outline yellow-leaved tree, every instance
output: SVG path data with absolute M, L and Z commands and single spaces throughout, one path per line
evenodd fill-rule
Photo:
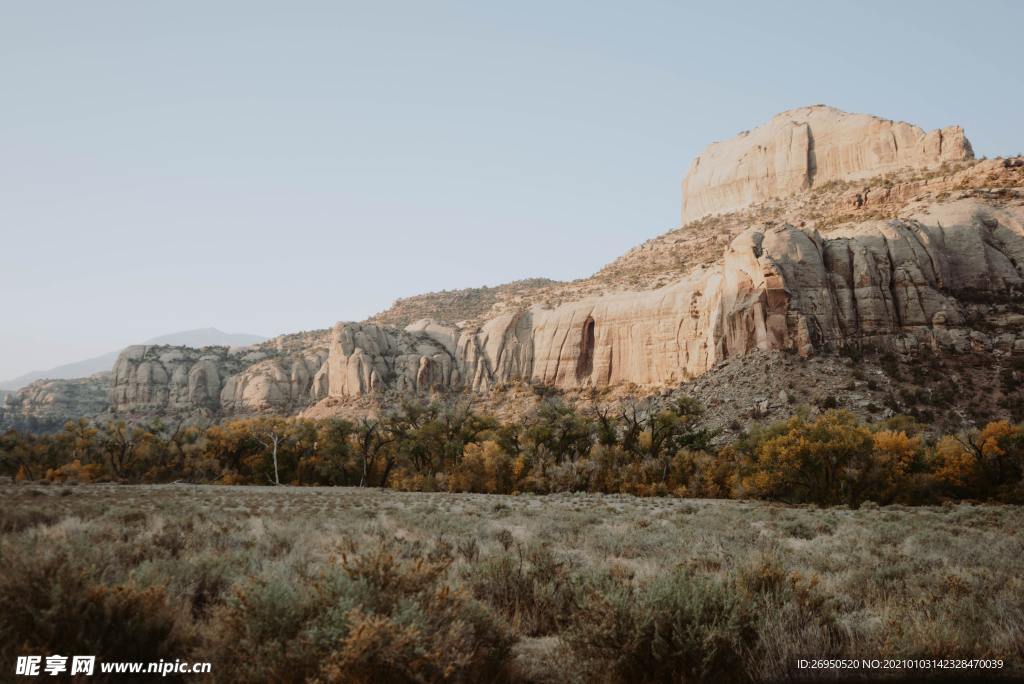
M 842 410 L 827 411 L 812 422 L 801 416 L 790 419 L 781 433 L 768 438 L 758 446 L 743 483 L 745 490 L 766 497 L 798 502 L 811 502 L 823 505 L 857 502 L 860 478 L 870 464 L 874 447 L 873 436 L 867 428 L 860 424 L 853 414 Z
M 956 436 L 945 436 L 936 444 L 933 466 L 935 477 L 941 487 L 950 495 L 983 498 L 996 498 L 1004 501 L 1017 502 L 1024 500 L 1022 488 L 1022 474 L 1024 470 L 1024 426 L 1003 420 L 989 422 L 980 430 Z

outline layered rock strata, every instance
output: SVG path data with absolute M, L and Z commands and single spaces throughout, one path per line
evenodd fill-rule
M 912 124 L 891 121 L 868 115 L 847 113 L 827 106 L 818 105 L 786 111 L 775 116 L 766 124 L 726 141 L 711 144 L 692 163 L 683 185 L 682 224 L 706 215 L 733 211 L 768 199 L 786 197 L 832 181 L 861 179 L 907 168 L 931 168 L 946 162 L 973 159 L 973 151 L 961 127 L 953 126 L 928 132 Z
M 109 378 L 72 385 L 34 385 L 5 400 L 0 427 L 41 415 L 48 421 L 109 411 L 116 415 L 202 414 L 217 417 L 265 411 L 296 413 L 311 405 L 395 392 L 464 391 L 483 393 L 505 384 L 531 383 L 567 389 L 634 384 L 662 388 L 699 376 L 721 362 L 756 351 L 789 350 L 803 355 L 866 343 L 903 351 L 922 347 L 959 352 L 1024 353 L 1024 200 L 1021 195 L 1023 161 L 1012 159 L 981 162 L 936 174 L 910 174 L 901 183 L 832 188 L 846 216 L 825 233 L 815 229 L 813 216 L 823 216 L 808 193 L 790 202 L 791 223 L 765 223 L 771 204 L 756 205 L 740 223 L 708 237 L 656 283 L 616 284 L 591 295 L 583 289 L 559 304 L 529 303 L 549 300 L 550 284 L 534 283 L 511 299 L 444 309 L 479 316 L 463 322 L 422 319 L 402 328 L 376 323 L 339 323 L 331 330 L 284 336 L 246 348 L 137 346 L 122 351 Z M 687 210 L 699 215 L 796 193 L 832 180 L 873 176 L 890 169 L 928 167 L 973 156 L 959 127 L 927 133 L 916 127 L 822 107 L 787 111 L 762 128 L 712 147 L 696 161 L 685 186 Z M 892 220 L 864 207 L 890 206 Z M 924 201 L 904 202 L 924 190 L 934 191 Z M 405 307 L 403 321 L 426 305 Z M 649 247 L 671 253 L 670 246 L 654 242 Z M 642 250 L 630 258 L 652 259 Z
M 109 404 L 110 372 L 102 372 L 86 378 L 74 379 L 46 379 L 38 380 L 6 396 L 0 404 L 0 431 L 12 428 L 37 432 L 47 432 L 60 429 L 67 421 L 78 417 L 93 416 L 108 410 Z
M 955 350 L 1024 346 L 1013 328 L 996 339 L 966 326 L 964 298 L 1012 296 L 1024 287 L 1024 211 L 1019 206 L 998 208 L 974 198 L 937 206 L 905 219 L 854 224 L 825 235 L 789 225 L 749 228 L 729 243 L 720 262 L 659 289 L 592 297 L 550 308 L 537 305 L 463 328 L 426 319 L 401 329 L 365 323 L 337 323 L 327 346 L 273 356 L 262 350 L 234 354 L 225 348 L 130 347 L 121 354 L 111 379 L 111 403 L 115 410 L 146 411 L 202 409 L 228 414 L 265 410 L 289 411 L 329 397 L 347 398 L 388 391 L 468 390 L 483 393 L 503 383 L 524 382 L 567 388 L 624 384 L 669 385 L 700 375 L 720 361 L 756 350 L 791 350 L 805 355 L 867 340 L 904 349 L 924 345 Z
M 805 355 L 867 340 L 904 349 L 922 345 L 957 350 L 1024 347 L 1024 338 L 1011 331 L 996 339 L 965 327 L 963 298 L 1015 296 L 1024 285 L 1019 264 L 1024 264 L 1024 213 L 1018 208 L 999 209 L 968 199 L 901 220 L 865 222 L 825 235 L 787 225 L 747 229 L 730 243 L 720 263 L 660 289 L 585 299 L 550 309 L 536 306 L 465 329 L 424 320 L 400 332 L 367 325 L 337 324 L 326 365 L 318 375 L 317 396 L 350 397 L 384 389 L 421 390 L 437 387 L 485 391 L 501 383 L 522 381 L 566 388 L 623 384 L 666 385 L 699 375 L 720 361 L 756 350 L 791 350 Z
M 288 411 L 309 404 L 314 377 L 327 359 L 326 348 L 318 347 L 286 354 L 274 352 L 272 348 L 255 348 L 232 350 L 226 347 L 197 348 L 136 345 L 127 348 L 119 355 L 111 377 L 110 402 L 113 409 L 141 413 L 203 410 L 213 413 L 245 413 L 266 410 Z

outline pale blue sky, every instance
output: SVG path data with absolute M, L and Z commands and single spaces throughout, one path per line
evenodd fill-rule
M 763 122 L 780 110 L 818 102 L 931 127 L 961 123 L 980 156 L 1024 152 L 1021 124 L 1024 101 L 1020 49 L 1024 2 L 833 3 L 485 2 L 86 2 L 0 2 L 0 257 L 5 308 L 0 336 L 0 379 L 78 359 L 171 331 L 207 326 L 266 335 L 324 327 L 339 319 L 363 319 L 401 296 L 439 289 L 495 284 L 532 275 L 568 279 L 586 276 L 632 246 L 677 225 L 680 183 L 692 158 L 707 144 Z

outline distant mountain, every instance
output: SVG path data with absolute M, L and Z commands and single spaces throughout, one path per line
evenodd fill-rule
M 241 333 L 227 333 L 215 328 L 202 328 L 169 334 L 150 339 L 143 344 L 150 345 L 166 345 L 195 347 L 214 346 L 245 346 L 265 341 L 270 338 L 264 336 Z
M 41 371 L 33 371 L 18 377 L 0 383 L 0 399 L 4 390 L 16 390 L 39 379 L 65 379 L 86 377 L 96 373 L 111 370 L 121 350 L 99 356 Z M 212 346 L 244 346 L 261 342 L 269 339 L 264 336 L 240 333 L 226 333 L 215 328 L 201 328 L 192 330 L 177 332 L 153 338 L 143 343 L 149 345 L 171 345 L 197 347 Z

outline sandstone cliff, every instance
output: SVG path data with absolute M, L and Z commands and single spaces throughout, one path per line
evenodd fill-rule
M 186 347 L 139 345 L 128 347 L 119 355 L 111 374 L 109 398 L 113 411 L 140 414 L 198 412 L 214 415 L 228 415 L 269 410 L 284 412 L 294 411 L 308 404 L 312 396 L 313 379 L 327 357 L 326 337 L 320 332 L 277 338 L 261 344 L 241 348 L 209 347 L 198 349 Z
M 965 310 L 980 296 L 1012 295 L 1024 288 L 1024 209 L 1019 202 L 999 207 L 975 197 L 935 205 L 903 219 L 852 223 L 827 233 L 786 224 L 747 228 L 724 246 L 719 261 L 657 289 L 587 297 L 550 308 L 539 304 L 462 327 L 425 318 L 402 329 L 367 323 L 338 323 L 328 342 L 278 353 L 266 345 L 246 350 L 131 347 L 121 354 L 110 381 L 112 410 L 135 413 L 200 410 L 226 415 L 266 410 L 293 412 L 329 397 L 347 399 L 376 393 L 441 390 L 486 392 L 500 385 L 521 382 L 566 388 L 620 385 L 668 386 L 699 376 L 721 361 L 757 350 L 787 350 L 807 355 L 865 341 L 898 349 L 1024 351 L 1024 317 L 1008 317 L 1006 326 L 991 320 L 985 332 L 971 328 Z
M 733 211 L 767 199 L 789 196 L 832 181 L 865 178 L 904 168 L 929 168 L 946 162 L 973 159 L 973 151 L 961 128 L 956 126 L 926 132 L 917 126 L 861 114 L 851 114 L 829 107 L 819 105 L 791 110 L 779 114 L 766 124 L 728 141 L 713 143 L 693 161 L 683 185 L 683 225 L 704 215 Z
M 782 114 L 765 127 L 708 149 L 687 181 L 686 193 L 718 211 L 732 203 L 755 202 L 742 210 L 693 222 L 641 245 L 590 278 L 570 283 L 534 280 L 502 287 L 413 297 L 365 323 L 338 323 L 332 330 L 288 335 L 245 348 L 138 346 L 122 351 L 109 378 L 82 386 L 40 386 L 7 399 L 0 426 L 38 414 L 50 421 L 105 411 L 122 416 L 204 415 L 213 418 L 267 411 L 291 414 L 402 392 L 467 391 L 482 396 L 515 385 L 548 385 L 566 390 L 642 386 L 651 390 L 675 386 L 704 374 L 722 362 L 756 352 L 791 351 L 803 356 L 867 344 L 898 352 L 921 350 L 1000 357 L 1024 352 L 1024 159 L 970 161 L 970 146 L 957 127 L 927 134 L 915 127 L 816 106 Z M 783 200 L 764 200 L 777 194 L 797 193 Z M 887 176 L 849 180 L 882 171 Z M 802 159 L 793 149 L 814 151 Z
M 109 390 L 110 372 L 101 372 L 87 378 L 73 379 L 46 379 L 38 380 L 6 396 L 0 406 L 0 431 L 12 428 L 31 431 L 46 432 L 60 429 L 67 420 L 82 417 L 91 417 L 106 411 L 109 406 Z
M 901 220 L 867 222 L 846 227 L 824 236 L 817 231 L 785 225 L 750 228 L 731 241 L 719 263 L 662 288 L 588 298 L 549 309 L 539 305 L 462 329 L 424 320 L 402 331 L 338 323 L 317 395 L 348 397 L 386 389 L 421 390 L 437 387 L 485 391 L 499 384 L 522 381 L 565 388 L 624 384 L 671 385 L 702 374 L 718 362 L 756 350 L 790 350 L 804 355 L 866 341 L 903 350 L 921 347 L 959 351 L 974 349 L 1024 351 L 1024 336 L 1018 322 L 995 335 L 968 328 L 961 298 L 1018 293 L 1024 285 L 1024 211 L 1019 207 L 996 208 L 970 198 Z

